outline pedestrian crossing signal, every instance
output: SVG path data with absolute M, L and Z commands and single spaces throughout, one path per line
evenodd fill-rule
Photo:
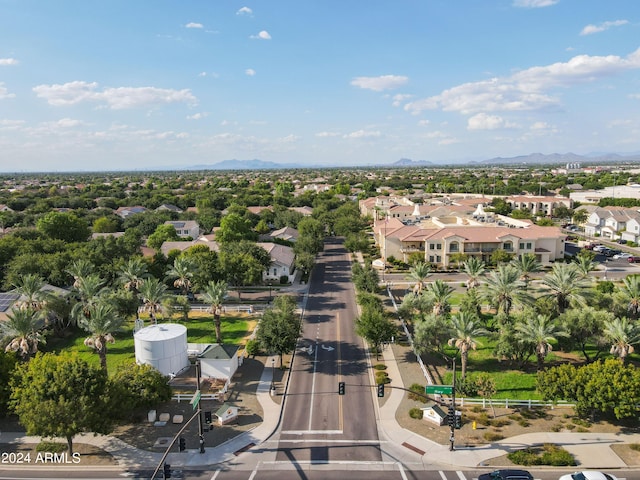
M 345 382 L 339 382 L 338 387 L 338 394 L 340 395 L 344 395 L 345 393 Z
M 186 449 L 186 440 L 184 437 L 180 437 L 179 440 L 179 451 L 182 452 Z
M 377 396 L 380 397 L 384 397 L 384 384 L 382 383 L 377 385 Z

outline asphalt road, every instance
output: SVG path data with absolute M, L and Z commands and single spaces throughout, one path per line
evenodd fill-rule
M 372 393 L 373 389 L 363 342 L 355 333 L 354 321 L 357 316 L 354 287 L 351 282 L 351 266 L 346 250 L 334 237 L 327 241 L 314 269 L 304 316 L 303 331 L 291 370 L 290 386 L 286 399 L 279 439 L 277 461 L 304 462 L 381 461 Z M 345 382 L 345 395 L 338 395 L 338 382 Z

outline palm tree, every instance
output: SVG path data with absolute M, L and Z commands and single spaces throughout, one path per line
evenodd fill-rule
M 133 292 L 137 294 L 143 281 L 150 276 L 148 272 L 147 264 L 142 257 L 136 256 L 130 258 L 125 264 L 120 267 L 118 274 L 118 280 L 126 290 Z
M 589 276 L 590 272 L 595 270 L 597 267 L 597 263 L 593 261 L 593 257 L 588 255 L 578 255 L 575 259 L 575 264 L 581 274 L 586 278 L 591 278 Z
M 511 264 L 520 272 L 520 278 L 524 281 L 525 285 L 525 289 L 528 288 L 528 284 L 530 280 L 532 272 L 533 273 L 539 272 L 541 268 L 541 264 L 537 260 L 534 254 L 528 253 L 530 254 L 525 254 L 511 260 Z
M 422 262 L 417 262 L 414 266 L 410 268 L 409 275 L 409 279 L 415 281 L 416 284 L 413 290 L 415 294 L 420 294 L 422 290 L 425 286 L 426 279 L 430 276 L 431 272 L 431 268 L 430 264 L 420 261 Z
M 37 352 L 39 343 L 46 344 L 44 336 L 37 330 L 40 326 L 41 313 L 31 308 L 12 308 L 11 313 L 7 314 L 7 320 L 0 322 L 0 337 L 10 339 L 5 351 L 17 351 L 23 360 L 27 360 L 31 355 Z
M 79 299 L 77 303 L 73 305 L 70 317 L 78 325 L 83 318 L 87 318 L 90 314 L 90 307 L 99 301 L 102 296 L 107 293 L 108 289 L 104 286 L 105 282 L 96 272 L 91 274 L 77 278 L 74 289 L 78 295 Z
M 472 289 L 478 286 L 480 282 L 480 278 L 482 278 L 485 272 L 485 265 L 483 261 L 477 257 L 471 257 L 469 258 L 462 264 L 464 272 L 466 273 L 469 278 L 467 285 L 467 289 Z
M 537 371 L 543 370 L 544 360 L 552 348 L 551 342 L 557 341 L 557 337 L 565 337 L 569 335 L 552 321 L 550 316 L 539 314 L 535 316 L 526 315 L 526 321 L 515 324 L 516 337 L 524 343 L 535 345 L 535 352 L 537 359 Z
M 612 343 L 610 353 L 619 358 L 624 362 L 629 354 L 634 352 L 634 345 L 640 343 L 640 328 L 634 323 L 629 321 L 626 317 L 622 317 L 609 321 L 605 321 L 603 333 L 605 337 L 609 339 Z
M 625 277 L 623 281 L 623 284 L 619 291 L 619 294 L 623 301 L 628 304 L 627 308 L 632 318 L 638 318 L 640 311 L 640 277 L 634 275 Z
M 443 315 L 448 314 L 451 308 L 449 302 L 450 298 L 454 291 L 454 289 L 443 281 L 438 279 L 427 286 L 426 291 L 427 298 L 433 303 L 432 311 L 434 315 Z
M 35 311 L 41 310 L 44 306 L 47 297 L 46 293 L 43 289 L 45 285 L 45 281 L 40 275 L 34 274 L 25 274 L 19 276 L 13 284 L 12 292 L 20 295 L 20 297 L 14 304 L 17 308 L 24 309 L 31 309 Z
M 174 279 L 173 286 L 182 290 L 183 295 L 187 296 L 192 285 L 192 280 L 194 276 L 194 271 L 196 267 L 195 263 L 189 257 L 175 257 L 173 267 L 167 272 L 166 279 Z
M 164 310 L 163 303 L 168 298 L 167 287 L 157 279 L 153 277 L 151 277 L 144 280 L 140 285 L 140 293 L 144 306 L 145 311 L 149 313 L 151 319 L 156 322 L 155 314 Z
M 553 292 L 550 295 L 556 298 L 558 312 L 562 314 L 569 305 L 572 300 L 577 302 L 583 304 L 585 300 L 583 294 L 584 290 L 589 286 L 589 282 L 582 274 L 575 264 L 559 263 L 554 263 L 551 271 L 543 277 L 542 283 Z
M 483 328 L 476 326 L 476 319 L 467 315 L 463 312 L 459 312 L 458 314 L 451 317 L 450 321 L 452 329 L 452 336 L 448 341 L 449 345 L 459 349 L 461 361 L 461 378 L 465 380 L 468 358 L 468 353 L 470 349 L 475 350 L 479 343 L 476 339 L 476 337 L 487 335 L 488 331 Z
M 89 347 L 93 348 L 99 355 L 101 367 L 107 372 L 107 343 L 116 343 L 112 334 L 119 330 L 122 326 L 125 319 L 117 315 L 114 309 L 111 305 L 101 302 L 90 306 L 90 313 L 88 317 L 82 318 L 79 322 L 80 327 L 90 333 L 90 336 L 85 339 L 84 344 Z
M 214 320 L 216 336 L 216 343 L 222 343 L 221 324 L 220 318 L 221 314 L 221 309 L 223 302 L 227 295 L 228 287 L 227 283 L 221 280 L 219 281 L 210 281 L 205 287 L 203 293 L 203 301 L 210 305 L 210 311 L 214 316 Z
M 65 272 L 71 275 L 74 279 L 73 287 L 77 288 L 80 279 L 86 277 L 91 274 L 94 270 L 94 265 L 90 261 L 85 258 L 78 258 L 72 262 Z
M 483 296 L 493 305 L 497 307 L 497 313 L 502 313 L 509 315 L 514 304 L 525 304 L 529 302 L 530 298 L 524 290 L 524 282 L 519 279 L 520 275 L 519 271 L 511 265 L 505 264 L 501 264 L 486 277 L 486 281 L 483 285 Z

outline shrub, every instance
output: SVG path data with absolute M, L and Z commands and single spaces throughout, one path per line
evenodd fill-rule
M 561 447 L 551 444 L 544 444 L 542 448 L 527 448 L 509 453 L 506 457 L 515 464 L 527 466 L 538 465 L 561 466 L 576 466 L 575 458 L 567 451 Z
M 246 353 L 251 356 L 259 355 L 260 353 L 260 348 L 258 343 L 255 339 L 251 339 L 247 341 L 245 349 Z
M 507 419 L 489 419 L 487 423 L 487 425 L 499 428 L 511 424 L 511 421 Z
M 388 367 L 384 364 L 376 364 L 375 366 L 374 364 L 374 369 L 377 370 L 386 370 L 387 368 Z
M 67 451 L 68 447 L 66 443 L 46 441 L 41 441 L 36 447 L 36 452 L 40 452 L 61 453 Z
M 389 378 L 387 373 L 383 371 L 380 371 L 375 373 L 376 384 L 386 384 L 391 382 L 390 378 Z
M 520 419 L 519 421 L 518 419 L 518 424 L 523 427 L 527 427 L 530 426 L 530 422 L 528 420 L 524 419 Z
M 504 436 L 498 433 L 494 432 L 485 432 L 483 436 L 486 441 L 493 442 L 498 441 L 504 439 Z
M 640 444 L 636 443 L 631 443 L 633 444 L 629 444 L 629 448 L 635 451 L 640 451 Z
M 425 403 L 426 403 L 426 398 L 423 396 L 425 391 L 425 387 L 422 385 L 415 383 L 408 388 L 412 392 L 417 392 L 415 393 L 410 393 L 408 394 L 408 398 L 415 401 L 419 401 Z M 419 395 L 415 394 L 417 393 L 421 394 Z
M 481 412 L 478 416 L 476 420 L 478 424 L 484 425 L 485 426 L 489 426 L 491 421 L 489 418 L 488 414 L 485 412 Z
M 414 419 L 422 419 L 423 417 L 423 412 L 420 408 L 414 407 L 409 410 L 409 416 Z

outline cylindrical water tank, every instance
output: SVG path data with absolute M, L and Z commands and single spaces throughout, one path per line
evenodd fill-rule
M 165 375 L 172 375 L 176 374 L 189 365 L 187 346 L 187 330 L 185 326 L 178 324 L 167 323 L 163 324 L 152 325 L 141 329 L 134 334 L 135 356 L 137 364 L 149 364 Z

